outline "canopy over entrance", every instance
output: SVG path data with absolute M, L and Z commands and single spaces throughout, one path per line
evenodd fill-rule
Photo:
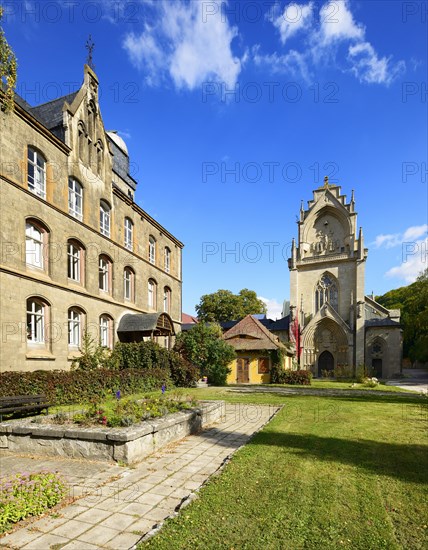
M 142 341 L 144 337 L 152 337 L 162 336 L 167 337 L 175 335 L 174 327 L 172 319 L 167 313 L 161 312 L 146 314 L 125 314 L 120 321 L 117 331 L 120 342 L 138 342 Z

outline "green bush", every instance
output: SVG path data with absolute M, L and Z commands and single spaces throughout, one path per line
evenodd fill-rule
M 275 371 L 271 371 L 271 382 L 279 384 L 302 385 L 311 385 L 312 375 L 312 371 L 303 370 L 279 369 L 275 369 Z
M 344 364 L 343 365 L 339 364 L 334 368 L 333 375 L 334 373 L 334 378 L 338 380 L 345 380 L 349 381 L 354 379 L 354 374 L 352 365 Z
M 121 390 L 122 394 L 140 393 L 160 389 L 164 383 L 169 388 L 173 386 L 169 369 L 154 368 L 148 369 L 135 369 L 115 370 L 98 368 L 94 370 L 52 371 L 14 372 L 0 373 L 0 396 L 41 394 L 45 394 L 52 405 L 60 405 L 87 402 L 114 394 L 117 390 Z
M 37 473 L 22 473 L 0 479 L 0 533 L 4 532 L 15 523 L 27 517 L 42 514 L 63 500 L 67 495 L 68 490 L 66 484 L 57 474 L 48 472 L 41 472 Z

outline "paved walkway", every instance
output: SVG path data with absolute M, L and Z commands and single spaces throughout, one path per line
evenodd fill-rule
M 226 404 L 224 421 L 196 435 L 189 436 L 153 455 L 133 468 L 98 462 L 40 457 L 18 456 L 5 452 L 0 455 L 2 476 L 17 472 L 46 470 L 59 472 L 68 480 L 71 496 L 80 497 L 74 503 L 43 519 L 35 521 L 0 539 L 0 547 L 30 550 L 47 550 L 51 548 L 66 550 L 88 550 L 102 548 L 117 550 L 129 550 L 144 536 L 169 516 L 175 513 L 194 491 L 200 488 L 211 475 L 218 470 L 229 456 L 248 441 L 277 411 L 279 407 L 241 404 Z

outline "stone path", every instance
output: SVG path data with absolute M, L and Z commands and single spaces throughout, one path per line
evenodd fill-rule
M 45 518 L 35 521 L 0 539 L 0 548 L 14 548 L 29 550 L 47 550 L 51 548 L 69 550 L 88 550 L 102 548 L 117 550 L 128 550 L 136 545 L 141 538 L 180 508 L 183 503 L 219 468 L 229 456 L 248 441 L 280 408 L 274 406 L 226 404 L 224 421 L 196 435 L 189 436 L 153 455 L 133 468 L 104 463 L 62 459 L 18 456 L 5 452 L 0 455 L 1 475 L 7 475 L 14 472 L 47 470 L 60 472 L 68 481 L 71 495 L 80 498 L 72 504 Z

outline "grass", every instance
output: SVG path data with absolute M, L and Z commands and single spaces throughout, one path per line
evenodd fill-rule
M 380 395 L 374 391 L 352 396 L 327 396 L 264 394 L 237 394 L 224 389 L 194 389 L 191 395 L 198 399 L 224 399 L 234 402 L 285 405 L 278 415 L 242 449 L 235 454 L 232 460 L 218 477 L 213 478 L 200 492 L 200 498 L 181 511 L 178 517 L 167 521 L 160 533 L 139 547 L 155 549 L 295 549 L 424 549 L 428 547 L 428 509 L 426 489 L 428 466 L 427 424 L 428 412 L 426 399 L 416 395 Z

